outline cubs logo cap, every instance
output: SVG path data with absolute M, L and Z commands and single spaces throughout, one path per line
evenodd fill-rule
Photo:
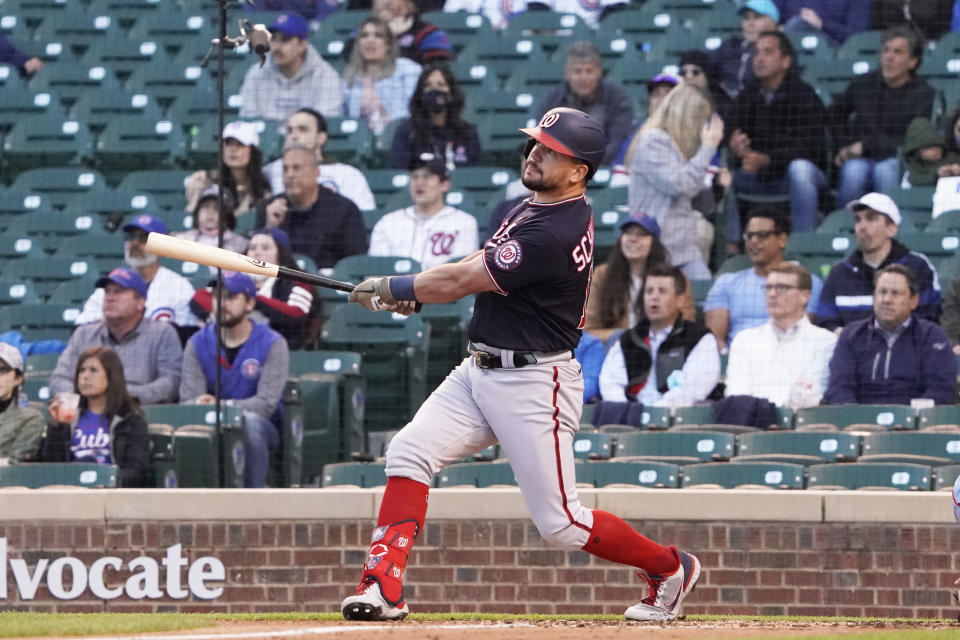
M 641 227 L 654 237 L 660 239 L 661 233 L 661 229 L 656 219 L 639 212 L 633 214 L 620 225 L 620 229 L 624 230 L 633 225 L 637 225 Z
M 288 36 L 297 37 L 301 39 L 307 39 L 309 35 L 309 24 L 303 17 L 298 14 L 292 13 L 283 13 L 276 18 L 270 27 L 271 32 L 278 32 Z
M 253 280 L 248 274 L 240 272 L 224 270 L 222 274 L 222 278 L 223 284 L 226 290 L 233 294 L 243 293 L 249 298 L 255 298 L 257 294 L 257 289 Z M 208 286 L 215 287 L 218 281 L 214 279 L 209 282 Z
M 4 342 L 0 342 L 0 359 L 4 362 L 12 369 L 21 373 L 23 372 L 23 356 L 19 349 L 13 345 Z
M 592 177 L 602 162 L 606 149 L 607 137 L 601 126 L 590 116 L 582 111 L 565 107 L 557 107 L 546 112 L 536 127 L 530 128 L 523 128 L 519 130 L 554 151 L 580 160 L 587 164 L 590 169 L 588 177 Z M 528 155 L 532 147 L 525 150 Z
M 106 276 L 100 278 L 95 282 L 95 287 L 100 288 L 105 288 L 108 283 L 114 283 L 124 288 L 134 290 L 141 298 L 146 298 L 148 291 L 148 285 L 142 277 L 136 270 L 126 267 L 119 267 L 114 269 Z
M 160 219 L 149 214 L 141 214 L 122 227 L 123 231 L 128 232 L 132 230 L 138 229 L 147 233 L 154 232 L 168 235 L 169 231 L 165 223 Z
M 871 192 L 856 200 L 850 202 L 845 206 L 849 212 L 854 213 L 862 209 L 871 209 L 888 217 L 895 225 L 900 226 L 902 219 L 899 209 L 893 199 L 886 195 L 881 193 Z

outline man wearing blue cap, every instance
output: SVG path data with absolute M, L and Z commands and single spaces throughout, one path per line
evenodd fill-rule
M 127 267 L 135 271 L 147 285 L 145 297 L 145 317 L 152 320 L 172 322 L 179 327 L 191 327 L 200 325 L 199 321 L 190 310 L 189 303 L 194 294 L 194 288 L 186 278 L 170 269 L 159 264 L 158 256 L 146 250 L 146 240 L 150 232 L 168 234 L 168 228 L 162 220 L 149 214 L 139 214 L 123 227 L 126 237 L 124 245 L 124 261 Z M 74 321 L 78 325 L 99 321 L 103 318 L 104 292 L 99 286 L 87 300 L 81 312 Z
M 289 371 L 289 350 L 285 339 L 266 324 L 255 323 L 248 317 L 256 305 L 257 288 L 251 277 L 244 273 L 224 271 L 222 281 L 224 286 L 222 316 L 224 350 L 220 357 L 221 397 L 244 411 L 245 445 L 244 486 L 249 487 L 265 487 L 271 451 L 279 449 L 282 418 L 281 396 Z M 181 404 L 214 404 L 216 378 L 215 355 L 217 347 L 216 324 L 211 322 L 188 341 L 184 355 L 180 392 Z M 217 296 L 213 300 L 215 315 Z
M 310 107 L 326 117 L 341 116 L 343 88 L 341 78 L 330 64 L 326 62 L 308 41 L 309 25 L 303 17 L 294 13 L 284 13 L 277 17 L 270 27 L 271 36 L 270 51 L 265 65 L 254 64 L 247 72 L 240 90 L 241 104 L 240 117 L 246 119 L 262 118 L 282 123 L 299 108 Z
M 51 396 L 61 392 L 73 391 L 75 370 L 80 354 L 89 347 L 101 346 L 109 348 L 116 352 L 122 362 L 128 392 L 142 404 L 170 403 L 176 400 L 182 365 L 182 348 L 177 332 L 170 323 L 154 321 L 145 315 L 148 285 L 136 270 L 126 267 L 119 267 L 97 281 L 96 286 L 102 290 L 102 320 L 78 327 L 72 334 L 65 350 L 61 355 L 50 380 Z
M 721 74 L 721 87 L 734 99 L 746 85 L 756 80 L 752 66 L 755 45 L 761 33 L 776 29 L 780 19 L 780 13 L 776 4 L 771 0 L 748 0 L 737 10 L 741 17 L 742 36 L 734 36 L 725 40 L 712 54 L 713 59 L 720 68 Z

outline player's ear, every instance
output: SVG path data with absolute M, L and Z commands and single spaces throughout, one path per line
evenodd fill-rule
M 577 163 L 571 166 L 570 178 L 571 184 L 577 184 L 584 180 L 589 172 L 589 167 L 585 164 Z

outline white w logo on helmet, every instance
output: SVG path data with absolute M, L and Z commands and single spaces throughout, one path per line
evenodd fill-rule
M 559 119 L 560 113 L 556 111 L 550 111 L 542 118 L 538 126 L 541 128 L 548 128 L 554 125 Z

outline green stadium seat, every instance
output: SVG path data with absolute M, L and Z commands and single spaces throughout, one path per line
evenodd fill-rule
M 53 301 L 82 308 L 86 301 L 96 288 L 95 284 L 99 274 L 90 274 L 79 279 L 64 281 L 51 287 L 46 297 Z M 67 244 L 75 240 L 79 243 L 98 244 L 87 237 L 80 236 L 63 241 Z M 119 257 L 115 257 L 105 262 L 104 265 L 120 266 L 124 263 L 122 253 Z M 75 255 L 63 249 L 63 256 Z
M 518 157 L 518 147 L 517 130 L 520 125 L 524 124 L 511 117 L 498 117 L 494 115 L 487 114 L 480 121 L 478 127 L 478 134 L 482 142 L 482 162 L 489 165 L 506 166 L 517 163 Z M 499 200 L 494 203 L 492 198 L 489 207 L 497 204 Z M 482 98 L 472 102 L 482 102 Z M 528 93 L 523 95 L 533 95 Z
M 190 173 L 177 169 L 150 169 L 142 171 L 133 171 L 125 175 L 118 187 L 118 191 L 122 191 L 149 194 L 158 207 L 182 209 L 186 205 L 185 194 L 185 182 Z
M 921 232 L 905 233 L 901 230 L 897 236 L 897 240 L 912 251 L 920 252 L 933 259 L 944 257 L 953 257 L 957 255 L 957 250 L 960 246 L 960 234 L 953 232 L 930 233 L 926 231 Z
M 373 144 L 372 137 L 369 130 L 363 122 L 349 118 L 327 118 L 327 129 L 328 140 L 324 147 L 323 153 L 325 160 L 349 163 L 356 163 L 365 161 L 371 154 Z
M 461 190 L 471 194 L 478 206 L 500 203 L 503 198 L 504 190 L 508 184 L 518 177 L 516 171 L 496 166 L 466 166 L 460 167 L 451 175 L 451 190 Z
M 933 490 L 940 491 L 944 490 L 951 491 L 955 483 L 958 476 L 960 476 L 960 465 L 946 465 L 934 468 L 934 479 Z
M 875 489 L 919 490 L 926 491 L 931 489 L 932 470 L 929 466 L 903 463 L 866 463 L 858 462 L 849 464 L 837 464 L 813 465 L 808 468 L 808 488 Z
M 589 483 L 599 488 L 609 486 L 640 486 L 650 488 L 678 488 L 680 475 L 678 465 L 646 460 L 611 460 L 609 461 L 590 461 L 577 467 L 577 477 L 578 483 Z
M 377 256 L 356 255 L 343 258 L 334 266 L 333 279 L 357 283 L 367 278 L 377 275 L 397 275 L 414 274 L 422 271 L 419 262 L 413 259 L 399 256 Z
M 136 70 L 126 82 L 126 86 L 129 90 L 150 95 L 162 106 L 167 107 L 180 97 L 197 92 L 207 92 L 215 89 L 215 80 L 205 73 L 203 69 L 197 65 L 182 67 L 172 64 L 161 66 L 145 66 Z
M 149 423 L 160 423 L 169 424 L 177 428 L 187 425 L 198 425 L 215 426 L 216 414 L 214 405 L 183 405 L 159 404 L 143 406 L 144 413 Z M 221 426 L 232 428 L 242 428 L 242 410 L 236 406 L 221 405 Z
M 171 64 L 171 59 L 162 45 L 154 41 L 138 41 L 122 39 L 100 40 L 93 42 L 80 59 L 78 63 L 90 67 L 100 65 L 111 70 L 120 80 L 125 80 L 138 69 L 153 66 L 163 66 Z
M 377 203 L 382 205 L 387 199 L 397 193 L 408 192 L 409 182 L 409 173 L 404 169 L 383 168 L 364 171 L 364 175 Z M 391 141 L 386 141 L 388 151 Z
M 916 227 L 923 228 L 930 223 L 932 217 L 933 197 L 936 187 L 915 187 L 906 189 L 898 188 L 883 192 L 892 198 L 900 210 L 903 217 L 910 217 Z
M 27 279 L 33 282 L 37 292 L 42 297 L 48 296 L 61 282 L 76 280 L 90 275 L 99 273 L 100 269 L 96 261 L 90 258 L 72 257 L 52 257 L 45 256 L 12 261 L 4 267 L 4 277 L 21 278 Z M 63 326 L 58 323 L 56 326 Z
M 525 65 L 546 69 L 550 67 L 548 59 L 541 46 L 534 38 L 522 38 L 510 41 L 500 38 L 480 38 L 469 43 L 458 56 L 458 60 L 486 66 L 497 78 L 504 79 L 518 66 Z M 471 100 L 482 94 L 471 93 Z M 468 107 L 473 107 L 468 100 Z
M 802 489 L 804 485 L 804 467 L 800 465 L 774 462 L 721 462 L 683 466 L 682 471 L 683 476 L 682 483 L 683 488 L 701 485 L 717 485 L 728 489 L 746 486 L 756 486 L 779 489 Z
M 859 76 L 876 70 L 880 58 L 873 56 L 842 59 L 815 58 L 806 62 L 801 77 L 807 82 L 821 87 L 834 96 L 843 92 L 850 81 Z
M 103 192 L 107 181 L 98 171 L 85 168 L 44 168 L 32 169 L 19 173 L 4 198 L 5 202 L 0 207 L 0 214 L 18 210 L 25 212 L 50 206 L 62 208 L 76 195 L 91 192 Z M 18 191 L 23 194 L 23 200 L 10 198 L 10 191 Z
M 28 84 L 31 90 L 38 92 L 49 92 L 57 96 L 66 105 L 72 104 L 82 95 L 91 91 L 116 91 L 121 89 L 120 83 L 112 70 L 98 63 L 91 65 L 80 63 L 61 62 L 35 75 Z
M 22 304 L 0 308 L 0 326 L 17 330 L 59 328 L 73 329 L 75 318 L 79 315 L 80 310 L 76 305 L 52 303 Z
M 76 164 L 92 157 L 93 139 L 86 127 L 77 121 L 41 118 L 32 118 L 15 124 L 3 140 L 2 162 L 5 172 L 15 172 L 38 166 L 54 166 Z
M 919 410 L 917 418 L 917 427 L 922 430 L 941 425 L 951 425 L 960 427 L 960 406 L 952 405 L 938 405 L 931 408 Z
M 23 373 L 25 377 L 38 378 L 46 379 L 52 374 L 60 357 L 60 353 L 46 353 L 42 354 L 31 354 L 27 356 Z
M 640 426 L 646 429 L 657 430 L 668 429 L 673 423 L 673 410 L 669 407 L 658 407 L 650 406 L 642 409 L 640 418 L 641 422 Z M 602 428 L 609 425 L 597 425 Z
M 23 223 L 14 222 L 7 229 L 4 235 L 0 236 L 0 258 L 9 259 L 16 259 L 30 257 L 40 257 L 42 254 L 42 246 L 26 235 L 23 231 Z
M 29 119 L 40 119 L 66 120 L 66 113 L 57 99 L 56 95 L 46 91 L 35 92 L 23 87 L 14 86 L 5 89 L 0 94 L 0 130 L 7 133 L 19 122 Z
M 675 65 L 668 63 L 663 60 L 647 60 L 626 58 L 610 71 L 610 75 L 617 78 L 628 92 L 637 96 L 646 91 L 647 82 L 655 76 L 675 70 Z M 623 11 L 617 13 L 627 13 Z
M 35 304 L 41 302 L 35 290 L 33 283 L 28 280 L 3 277 L 0 280 L 0 305 L 5 306 L 9 305 L 30 304 Z
M 75 236 L 86 236 L 89 243 L 94 236 L 107 238 L 100 219 L 90 214 L 78 214 L 68 211 L 49 211 L 36 214 L 28 219 L 24 216 L 7 230 L 8 235 L 15 233 L 21 238 L 25 236 L 31 239 L 36 246 L 51 253 L 60 250 L 60 243 L 67 238 Z M 67 253 L 60 252 L 63 257 L 71 257 Z
M 457 463 L 449 465 L 436 474 L 435 482 L 438 488 L 468 485 L 481 488 L 493 486 L 516 486 L 517 482 L 509 462 L 498 462 Z
M 453 74 L 465 95 L 467 104 L 471 103 L 474 96 L 481 93 L 499 91 L 500 85 L 494 69 L 483 63 L 472 60 L 461 60 L 451 62 L 450 67 Z
M 173 438 L 174 455 L 174 470 L 177 480 L 177 486 L 186 488 L 219 487 L 221 483 L 219 478 L 220 458 L 218 450 L 216 433 L 213 427 L 201 424 L 185 424 L 175 428 Z
M 433 389 L 443 381 L 452 369 L 466 357 L 468 340 L 467 329 L 473 313 L 474 297 L 470 296 L 452 303 L 424 305 L 420 315 L 430 328 L 430 346 L 428 354 L 427 377 L 427 387 Z
M 591 29 L 575 14 L 550 11 L 527 11 L 511 17 L 501 36 L 507 43 L 516 41 L 526 38 L 536 41 L 548 53 L 558 50 L 564 50 L 570 42 L 589 39 L 592 34 Z
M 129 39 L 137 42 L 154 41 L 159 43 L 170 50 L 193 46 L 207 47 L 211 39 L 216 36 L 215 25 L 203 15 L 190 11 L 160 14 L 148 19 L 140 21 L 131 29 L 128 35 Z
M 321 343 L 324 348 L 359 352 L 363 355 L 364 372 L 368 385 L 377 392 L 368 396 L 365 409 L 365 425 L 368 431 L 383 430 L 397 428 L 409 421 L 426 396 L 426 374 L 430 337 L 429 326 L 417 314 L 406 317 L 399 314 L 374 313 L 355 305 L 344 305 L 331 311 L 322 331 Z
M 60 42 L 40 42 L 22 37 L 11 37 L 9 40 L 11 44 L 21 51 L 29 52 L 39 58 L 46 64 L 53 63 L 57 63 L 61 61 L 72 61 L 76 59 L 73 51 Z M 16 69 L 12 72 L 16 75 Z M 2 6 L 7 6 L 8 2 Z
M 76 54 L 81 54 L 94 42 L 100 40 L 123 40 L 123 32 L 114 18 L 109 14 L 102 14 L 86 11 L 71 10 L 59 14 L 46 17 L 34 33 L 34 39 L 39 42 L 58 43 L 71 50 Z
M 955 233 L 960 232 L 960 209 L 954 209 L 943 213 L 930 221 L 929 225 L 925 229 L 926 232 L 934 234 L 949 233 Z
M 712 407 L 708 405 L 697 406 L 679 407 L 674 408 L 671 427 L 709 424 L 713 422 L 712 411 Z
M 29 488 L 37 488 L 54 485 L 63 485 L 94 488 L 115 488 L 118 484 L 118 469 L 116 465 L 78 462 L 70 463 L 28 463 L 0 467 L 0 487 L 21 486 Z
M 105 229 L 104 225 L 109 215 L 121 212 L 126 215 L 137 215 L 143 212 L 152 212 L 157 215 L 157 204 L 148 192 L 131 190 L 121 187 L 115 190 L 107 189 L 74 195 L 66 206 L 64 212 L 78 217 L 87 216 L 99 216 L 100 220 L 94 220 L 91 229 Z
M 725 273 L 730 273 L 743 270 L 752 267 L 752 263 L 748 255 L 744 254 L 739 254 L 728 258 L 722 263 L 717 271 L 717 277 Z
M 874 57 L 879 58 L 879 54 L 882 47 L 881 37 L 882 31 L 865 31 L 852 34 L 846 39 L 836 52 L 837 59 L 847 59 L 867 57 Z
M 816 232 L 821 233 L 852 236 L 854 231 L 854 223 L 853 216 L 844 208 L 840 208 L 829 213 L 818 225 Z
M 632 8 L 607 14 L 600 22 L 600 31 L 604 33 L 614 33 L 638 37 L 647 37 L 658 34 L 664 34 L 674 21 L 670 11 L 665 10 L 659 3 L 652 3 L 637 9 Z
M 803 67 L 809 59 L 833 59 L 835 56 L 835 51 L 826 38 L 822 34 L 793 32 L 787 34 L 792 43 L 797 54 L 797 65 Z
M 842 429 L 852 426 L 856 429 L 871 428 L 889 430 L 910 430 L 915 429 L 915 412 L 910 406 L 900 405 L 839 405 L 806 408 L 797 410 L 795 420 L 797 428 L 810 424 L 832 424 Z
M 52 398 L 51 396 L 47 379 L 43 378 L 26 378 L 22 386 L 22 390 L 26 395 L 30 402 L 39 403 L 46 406 Z
M 106 126 L 119 118 L 128 116 L 140 118 L 145 121 L 155 122 L 163 120 L 160 108 L 154 99 L 149 94 L 124 91 L 103 92 L 91 92 L 83 94 L 70 109 L 70 117 L 84 123 L 94 131 L 102 131 Z
M 826 256 L 838 260 L 843 258 L 855 248 L 856 244 L 852 235 L 823 233 L 819 232 L 797 232 L 790 235 L 785 252 L 789 256 L 807 257 L 814 256 Z
M 385 464 L 381 462 L 364 463 L 356 462 L 329 463 L 323 467 L 322 482 L 322 487 L 345 486 L 355 486 L 363 488 L 368 488 L 386 485 Z
M 283 412 L 283 420 L 280 432 L 281 444 L 279 455 L 273 458 L 279 458 L 279 467 L 276 474 L 268 473 L 268 481 L 271 486 L 286 487 L 299 487 L 302 483 L 304 420 L 302 397 L 298 382 L 294 380 L 287 380 L 282 394 Z
M 171 425 L 163 424 L 149 424 L 148 429 L 150 440 L 150 459 L 149 470 L 150 486 L 160 488 L 176 488 L 178 485 L 174 460 L 174 441 L 175 431 Z
M 72 3 L 61 0 L 6 0 L 0 7 L 0 18 L 5 19 L 10 29 L 17 28 L 21 31 L 26 27 L 33 30 L 46 19 L 63 15 L 74 15 L 81 10 L 77 3 Z M 11 24 L 10 18 L 14 19 Z
M 219 99 L 215 90 L 199 87 L 195 90 L 181 93 L 168 111 L 169 119 L 188 129 L 191 133 L 191 137 L 204 125 L 216 121 L 219 107 Z M 224 118 L 227 122 L 239 119 L 240 100 L 238 95 L 225 95 Z
M 897 432 L 895 433 L 877 433 L 866 436 L 863 442 L 863 452 L 860 458 L 861 462 L 906 462 L 934 466 L 960 464 L 960 434 L 950 433 L 916 432 Z
M 346 40 L 350 38 L 355 30 L 363 20 L 369 16 L 368 11 L 354 10 L 341 10 L 333 13 L 326 17 L 322 22 L 320 34 L 326 39 L 335 39 Z
M 732 461 L 739 462 L 766 461 L 771 462 L 784 462 L 803 465 L 818 464 L 830 462 L 845 462 L 855 460 L 859 453 L 859 436 L 840 432 L 810 432 L 766 432 L 742 434 L 739 438 L 737 455 Z
M 177 4 L 172 2 L 164 2 L 156 0 L 92 0 L 88 6 L 88 11 L 103 15 L 109 15 L 115 18 L 125 28 L 129 28 L 139 21 L 155 19 L 159 16 L 180 11 Z
M 707 462 L 728 461 L 734 454 L 735 438 L 733 434 L 714 432 L 642 432 L 617 434 L 615 458 L 630 457 L 671 464 L 683 465 Z
M 613 439 L 609 434 L 596 432 L 590 433 L 581 431 L 575 435 L 572 446 L 575 458 L 586 460 L 605 460 L 610 458 L 613 454 Z
M 183 157 L 186 151 L 186 142 L 180 129 L 168 120 L 154 120 L 133 116 L 117 118 L 108 124 L 98 138 L 94 154 L 97 161 L 104 170 L 122 171 L 139 170 L 164 166 L 172 166 L 176 160 Z
M 461 12 L 430 11 L 422 14 L 422 18 L 427 24 L 431 24 L 446 33 L 454 49 L 458 52 L 471 42 L 483 38 L 494 38 L 498 37 L 485 16 L 473 13 Z M 455 73 L 455 77 L 460 81 L 461 77 Z

